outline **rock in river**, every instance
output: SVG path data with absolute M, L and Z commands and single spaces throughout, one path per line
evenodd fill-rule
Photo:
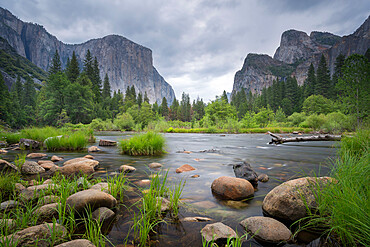
M 97 190 L 92 189 L 88 189 L 88 190 L 81 191 L 74 194 L 68 197 L 66 201 L 67 205 L 71 208 L 75 208 L 73 209 L 78 212 L 82 212 L 86 209 L 84 208 L 90 207 L 92 211 L 100 207 L 114 208 L 113 207 L 117 205 L 117 200 L 111 195 L 107 193 Z
M 250 182 L 244 179 L 224 176 L 222 176 L 213 181 L 212 185 L 211 186 L 212 192 L 218 196 L 223 199 L 232 200 L 241 200 L 249 197 L 253 195 L 254 193 L 254 189 Z
M 259 186 L 258 185 L 258 177 L 257 173 L 253 170 L 250 164 L 246 162 L 240 162 L 242 163 L 235 164 L 233 165 L 233 169 L 236 177 L 238 178 L 242 178 L 247 180 L 255 187 Z
M 228 226 L 227 226 L 220 222 L 219 222 L 212 224 L 208 224 L 201 230 L 201 234 L 204 239 L 208 242 L 213 240 L 214 241 L 218 243 L 227 241 L 227 238 L 235 238 L 238 236 L 237 235 L 233 229 Z

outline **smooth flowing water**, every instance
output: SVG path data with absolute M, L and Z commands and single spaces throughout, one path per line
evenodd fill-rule
M 149 179 L 151 174 L 158 171 L 147 168 L 149 163 L 156 162 L 162 163 L 165 170 L 169 169 L 168 178 L 169 183 L 177 183 L 185 178 L 186 182 L 183 192 L 182 200 L 185 204 L 180 207 L 180 222 L 173 222 L 161 223 L 156 229 L 156 234 L 152 237 L 154 246 L 202 246 L 200 231 L 208 222 L 181 222 L 181 218 L 189 216 L 204 216 L 214 219 L 211 223 L 220 221 L 243 234 L 243 230 L 238 223 L 249 216 L 262 216 L 262 203 L 265 195 L 272 189 L 283 182 L 296 178 L 315 174 L 322 176 L 328 174 L 330 159 L 335 156 L 336 150 L 334 142 L 317 142 L 295 143 L 279 145 L 268 145 L 271 137 L 265 134 L 185 134 L 165 133 L 167 154 L 159 157 L 140 157 L 121 155 L 117 147 L 98 147 L 102 150 L 92 155 L 101 163 L 97 176 L 103 177 L 117 173 L 120 166 L 128 163 L 138 169 L 133 173 L 127 175 L 132 182 L 143 179 Z M 266 173 L 270 179 L 266 184 L 260 182 L 253 198 L 246 202 L 220 201 L 213 196 L 210 188 L 213 181 L 220 176 L 234 176 L 232 165 L 244 161 L 248 162 L 257 173 Z M 108 235 L 109 240 L 116 246 L 122 246 L 132 223 L 132 217 L 127 212 L 127 208 L 123 206 L 117 210 L 118 219 Z M 125 138 L 129 138 L 134 133 L 108 132 L 96 132 L 96 146 L 100 138 L 115 141 Z M 60 152 L 58 153 L 49 153 L 49 157 L 54 154 L 63 156 L 65 160 L 85 155 L 87 153 L 69 152 Z M 184 163 L 193 166 L 197 170 L 178 174 L 174 171 Z M 242 246 L 261 246 L 252 240 Z M 200 175 L 196 178 L 192 178 L 191 175 Z M 185 150 L 192 153 L 181 153 Z
M 334 142 L 314 142 L 285 144 L 276 146 L 267 144 L 271 139 L 270 135 L 260 134 L 181 134 L 169 133 L 164 134 L 167 142 L 167 154 L 160 157 L 132 157 L 119 154 L 117 147 L 100 147 L 102 151 L 93 155 L 101 162 L 102 177 L 112 172 L 117 172 L 119 167 L 124 164 L 131 164 L 138 170 L 130 176 L 134 179 L 148 179 L 150 174 L 155 171 L 149 169 L 147 165 L 152 162 L 160 162 L 165 169 L 169 169 L 168 180 L 175 183 L 186 178 L 186 183 L 183 193 L 183 201 L 188 205 L 180 210 L 180 217 L 191 216 L 206 216 L 226 224 L 241 233 L 242 229 L 238 225 L 240 221 L 250 216 L 262 216 L 262 202 L 265 196 L 271 189 L 285 181 L 308 175 L 328 175 L 330 159 L 335 156 L 336 150 Z M 266 173 L 270 179 L 267 183 L 260 183 L 253 199 L 244 203 L 228 201 L 219 201 L 212 194 L 210 189 L 212 181 L 221 176 L 235 176 L 231 165 L 243 161 L 249 162 L 257 173 Z M 201 246 L 201 239 L 199 231 L 210 222 L 198 223 L 185 222 L 178 224 L 162 224 L 156 238 L 158 239 L 157 246 Z M 127 229 L 125 219 L 117 222 L 109 236 L 117 245 L 125 237 Z M 99 132 L 96 139 L 118 140 L 124 138 L 129 138 L 132 134 L 112 132 Z M 193 166 L 197 170 L 178 174 L 174 171 L 184 163 Z M 191 175 L 199 175 L 199 178 L 192 178 Z M 185 150 L 192 153 L 181 153 Z M 248 244 L 257 245 L 253 242 Z

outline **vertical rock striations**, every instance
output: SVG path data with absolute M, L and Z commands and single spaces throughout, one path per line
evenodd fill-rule
M 127 86 L 134 86 L 137 92 L 145 93 L 146 91 L 151 103 L 156 101 L 161 102 L 162 98 L 166 97 L 168 102 L 171 104 L 175 96 L 172 88 L 157 71 L 153 65 L 152 56 L 152 51 L 121 36 L 117 35 L 109 35 L 105 37 L 97 39 L 93 39 L 81 44 L 65 44 L 46 31 L 44 27 L 40 25 L 31 23 L 26 23 L 20 20 L 7 10 L 0 8 L 0 36 L 4 38 L 21 56 L 25 57 L 42 69 L 48 70 L 55 50 L 58 50 L 61 58 L 62 65 L 65 66 L 68 58 L 72 56 L 74 50 L 81 66 L 88 48 L 94 57 L 96 55 L 100 68 L 100 75 L 103 79 L 106 72 L 110 80 L 112 90 L 120 90 L 125 93 Z

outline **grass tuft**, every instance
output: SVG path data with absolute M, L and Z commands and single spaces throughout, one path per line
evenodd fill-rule
M 161 134 L 152 132 L 147 132 L 147 133 L 136 135 L 129 139 L 124 139 L 119 142 L 119 147 L 122 153 L 134 156 L 145 155 L 160 155 L 165 153 L 164 146 L 165 148 L 165 138 Z

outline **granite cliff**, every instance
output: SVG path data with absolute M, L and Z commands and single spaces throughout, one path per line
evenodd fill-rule
M 112 90 L 120 90 L 125 93 L 127 86 L 134 86 L 137 92 L 145 93 L 146 91 L 151 103 L 157 102 L 161 102 L 162 98 L 166 97 L 168 102 L 171 104 L 175 96 L 173 89 L 158 72 L 153 65 L 152 52 L 150 49 L 135 43 L 119 35 L 109 35 L 105 37 L 97 39 L 93 39 L 81 44 L 66 44 L 60 41 L 54 36 L 47 32 L 43 26 L 36 24 L 23 22 L 7 10 L 0 8 L 0 36 L 4 38 L 16 51 L 20 55 L 26 58 L 42 69 L 47 71 L 51 63 L 52 57 L 57 49 L 61 58 L 62 66 L 64 67 L 74 50 L 81 66 L 88 48 L 94 57 L 96 55 L 100 68 L 100 75 L 103 79 L 106 72 L 109 77 Z
M 233 94 L 244 88 L 246 92 L 252 91 L 252 93 L 260 93 L 263 88 L 271 86 L 275 79 L 283 80 L 288 76 L 296 76 L 299 85 L 302 85 L 307 77 L 308 69 L 311 63 L 317 68 L 321 55 L 325 55 L 331 75 L 334 71 L 334 66 L 336 58 L 340 53 L 346 56 L 346 57 L 354 53 L 365 54 L 370 47 L 370 16 L 353 34 L 347 36 L 341 37 L 330 33 L 313 31 L 309 36 L 303 31 L 291 30 L 286 31 L 282 34 L 280 44 L 275 53 L 273 58 L 267 55 L 253 54 L 248 54 L 244 62 L 242 69 L 236 72 L 234 79 Z

